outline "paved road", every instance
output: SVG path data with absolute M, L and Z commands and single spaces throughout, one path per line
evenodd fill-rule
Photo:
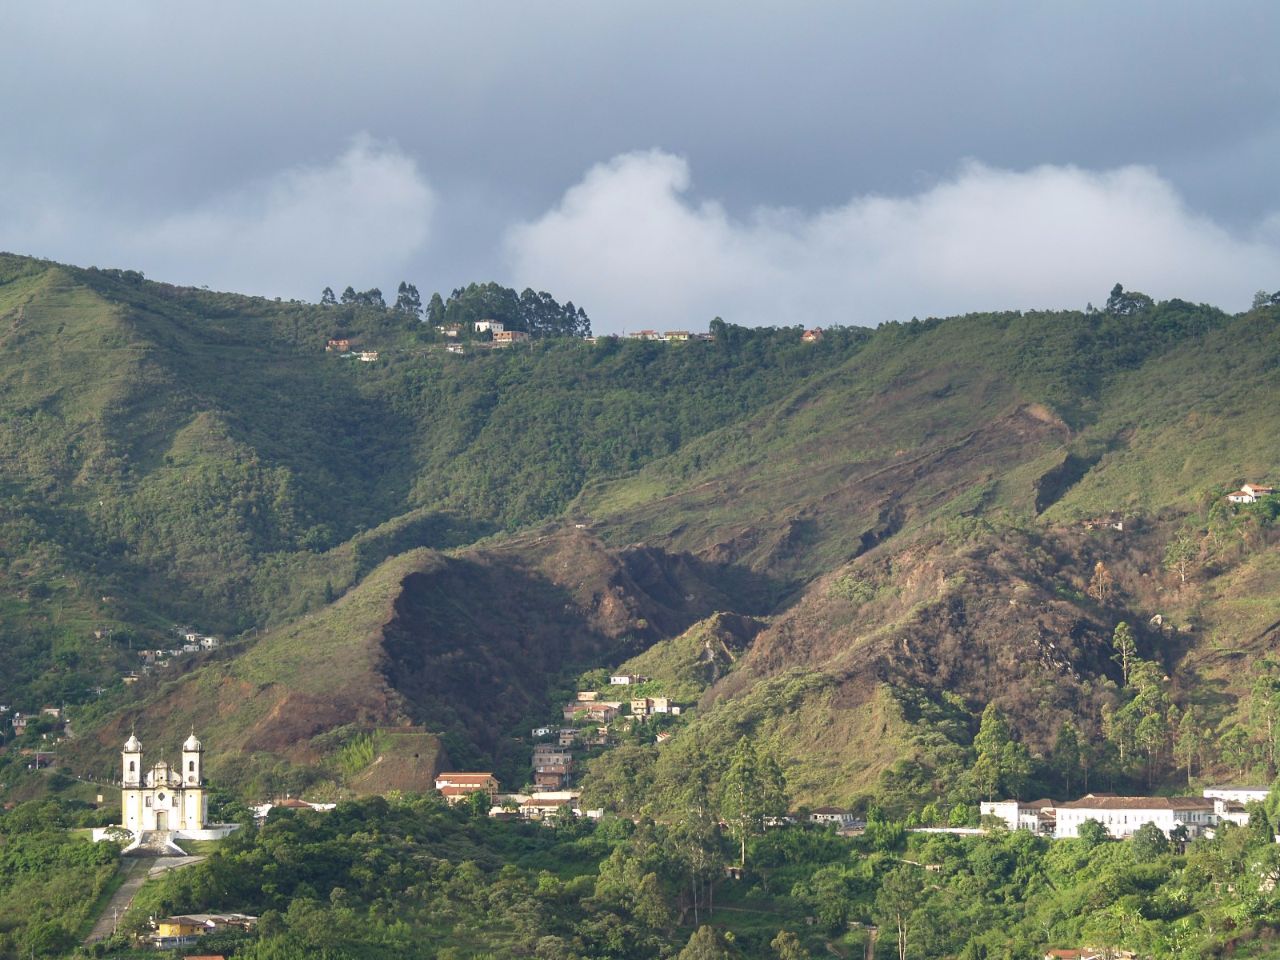
M 126 874 L 124 881 L 107 903 L 85 942 L 85 946 L 110 937 L 118 919 L 123 918 L 138 891 L 146 880 L 160 875 L 170 870 L 186 866 L 204 860 L 203 856 L 181 857 L 123 857 L 120 869 Z

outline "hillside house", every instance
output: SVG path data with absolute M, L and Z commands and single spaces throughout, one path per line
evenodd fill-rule
M 1261 498 L 1275 495 L 1275 488 L 1246 482 L 1239 490 L 1227 495 L 1228 501 L 1235 504 L 1249 504 L 1256 503 Z
M 356 359 L 363 362 L 372 362 L 377 360 L 379 356 L 378 351 L 360 351 L 355 354 Z
M 507 346 L 515 343 L 524 342 L 529 340 L 529 334 L 523 331 L 506 330 L 494 331 L 492 337 L 492 341 L 495 346 Z
M 800 340 L 805 343 L 811 343 L 820 342 L 823 338 L 823 332 L 822 328 L 805 329 Z
M 599 695 L 597 691 L 578 691 L 576 696 L 577 701 L 585 703 L 597 700 Z
M 28 724 L 28 718 L 20 713 L 15 713 L 11 721 L 15 734 L 23 734 Z
M 1271 789 L 1265 785 L 1216 785 L 1204 788 L 1203 797 L 1210 799 L 1221 799 L 1242 804 L 1246 804 L 1250 802 L 1264 802 Z
M 1037 801 L 1023 802 L 1017 800 L 995 801 L 981 801 L 980 806 L 980 815 L 997 817 L 1005 822 L 1007 828 L 1012 831 L 1023 830 L 1042 835 L 1052 835 L 1055 829 L 1056 817 L 1054 800 L 1042 799 Z
M 1197 836 L 1217 822 L 1213 800 L 1201 797 L 1128 797 L 1089 794 L 1078 800 L 1056 806 L 1056 824 L 1054 834 L 1056 838 L 1078 837 L 1080 825 L 1091 819 L 1100 822 L 1114 839 L 1127 839 L 1146 823 L 1154 823 L 1167 837 L 1179 827 L 1185 827 L 1190 836 Z
M 572 721 L 586 715 L 593 705 L 591 702 L 570 702 L 563 707 L 562 712 L 562 719 L 566 721 Z
M 55 719 L 60 719 L 62 716 L 62 712 L 61 708 L 52 706 L 43 706 L 40 713 L 45 716 L 49 716 Z
M 683 330 L 666 331 L 662 338 L 668 341 L 684 342 L 691 340 L 691 335 L 689 331 Z
M 539 792 L 546 791 L 557 791 L 562 789 L 566 786 L 573 769 L 568 765 L 556 764 L 549 764 L 536 769 L 534 776 L 535 787 Z
M 484 792 L 493 797 L 498 793 L 499 783 L 490 772 L 442 772 L 435 779 L 435 787 L 450 804 L 456 803 L 478 792 Z
M 655 330 L 641 330 L 630 334 L 629 338 L 635 340 L 662 340 L 661 334 Z
M 617 686 L 626 686 L 638 684 L 646 681 L 648 678 L 635 675 L 624 674 L 618 675 L 611 675 L 609 679 L 610 685 Z
M 558 745 L 563 748 L 572 747 L 578 738 L 578 731 L 574 728 L 563 728 L 558 731 Z
M 854 814 L 847 809 L 831 806 L 822 806 L 811 811 L 809 817 L 810 822 L 821 824 L 834 824 L 837 828 L 851 825 L 855 819 Z
M 586 716 L 590 719 L 602 723 L 609 723 L 618 717 L 622 706 L 622 702 L 608 701 L 597 701 L 587 705 Z
M 501 333 L 505 332 L 505 326 L 503 322 L 491 319 L 484 319 L 474 322 L 473 329 L 477 333 L 489 332 L 493 334 Z
M 351 339 L 343 337 L 329 338 L 326 343 L 326 352 L 337 352 L 342 353 L 349 352 L 351 348 Z
M 212 650 L 217 648 L 220 643 L 219 639 L 215 636 L 203 636 L 199 642 L 201 647 L 205 650 Z
M 532 729 L 531 733 L 532 737 L 537 738 L 551 735 L 555 730 L 555 728 L 548 726 L 543 726 Z
M 562 808 L 567 808 L 576 815 L 581 815 L 579 808 L 580 791 L 547 791 L 522 798 L 519 807 L 520 814 L 527 819 L 540 819 L 555 815 Z
M 531 766 L 535 769 L 541 765 L 554 764 L 571 764 L 573 760 L 572 750 L 559 744 L 546 743 L 536 745 L 533 749 Z
M 447 353 L 461 355 L 465 355 L 465 347 L 460 343 L 451 343 L 446 345 L 445 349 Z
M 456 323 L 435 326 L 436 331 L 442 334 L 447 338 L 454 339 L 458 338 L 463 329 L 462 324 Z

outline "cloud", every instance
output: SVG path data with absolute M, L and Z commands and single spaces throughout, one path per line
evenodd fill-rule
M 863 196 L 819 213 L 762 207 L 737 220 L 719 203 L 690 199 L 691 175 L 686 160 L 658 150 L 625 154 L 594 167 L 543 216 L 508 229 L 503 247 L 515 281 L 570 296 L 587 308 L 599 332 L 648 327 L 702 327 L 715 315 L 743 324 L 862 324 L 988 309 L 1074 307 L 1104 300 L 1115 281 L 1158 298 L 1180 297 L 1242 310 L 1256 289 L 1280 286 L 1280 244 L 1266 221 L 1253 238 L 1238 236 L 1188 209 L 1174 188 L 1149 167 L 1130 166 L 1097 173 L 1071 166 L 1042 166 L 1017 172 L 966 162 L 955 175 L 912 196 Z
M 0 235 L 0 245 L 76 262 L 137 267 L 156 279 L 266 295 L 316 299 L 323 285 L 372 285 L 405 270 L 427 241 L 437 198 L 412 159 L 393 146 L 360 134 L 337 157 L 325 164 L 291 167 L 247 185 L 209 197 L 184 209 L 152 217 L 67 201 L 68 190 L 46 181 L 25 201 L 10 194 L 8 226 Z

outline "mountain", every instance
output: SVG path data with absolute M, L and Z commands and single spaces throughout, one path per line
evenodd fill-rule
M 1242 481 L 1275 479 L 1280 311 L 1271 306 L 1233 317 L 1209 306 L 1120 297 L 1104 311 L 996 313 L 828 331 L 820 343 L 802 343 L 799 329 L 750 330 L 717 323 L 714 342 L 536 341 L 530 348 L 447 353 L 432 327 L 378 307 L 284 303 L 150 283 L 136 275 L 5 256 L 0 258 L 0 441 L 8 602 L 0 610 L 0 695 L 27 711 L 61 700 L 72 705 L 71 763 L 104 769 L 128 726 L 153 742 L 193 723 L 205 731 L 215 776 L 248 796 L 277 783 L 337 782 L 359 792 L 423 787 L 441 763 L 481 764 L 518 778 L 528 766 L 520 737 L 556 713 L 578 674 L 623 663 L 694 707 L 667 744 L 635 747 L 655 784 L 715 781 L 735 741 L 748 733 L 780 757 L 795 802 L 873 802 L 913 810 L 932 797 L 971 798 L 978 716 L 995 703 L 1027 758 L 1029 783 L 1060 792 L 1090 774 L 1116 784 L 1171 782 L 1179 775 L 1177 718 L 1194 713 L 1203 769 L 1250 770 L 1272 756 L 1248 698 L 1257 676 L 1244 669 L 1273 650 L 1280 610 L 1274 510 L 1224 510 L 1221 494 Z M 1114 718 L 1138 707 L 1112 642 L 1119 621 L 1133 625 L 1139 656 L 1164 674 L 1159 743 L 1147 738 L 1143 765 L 1108 752 L 1127 735 Z M 118 676 L 139 666 L 136 648 L 169 647 L 175 623 L 222 634 L 226 643 L 124 686 Z M 1100 748 L 1069 769 L 1056 745 L 1067 720 Z M 337 335 L 379 354 L 370 364 L 324 351 Z M 606 796 L 619 769 L 605 756 L 591 768 L 591 788 Z M 1184 577 L 1167 563 L 1171 544 L 1185 546 Z

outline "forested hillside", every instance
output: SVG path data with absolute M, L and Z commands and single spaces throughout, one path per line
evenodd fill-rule
M 1273 477 L 1280 337 L 1274 305 L 1243 315 L 1114 289 L 1103 311 L 987 314 L 842 330 L 805 344 L 796 329 L 749 330 L 715 322 L 710 342 L 581 341 L 549 319 L 585 313 L 488 284 L 462 288 L 419 313 L 414 289 L 386 308 L 378 295 L 288 304 L 148 283 L 136 274 L 0 259 L 6 579 L 0 695 L 22 711 L 66 702 L 83 727 L 67 754 L 86 766 L 105 762 L 121 729 L 198 722 L 220 733 L 228 782 L 261 786 L 263 774 L 342 781 L 335 756 L 381 729 L 407 725 L 467 762 L 519 765 L 513 733 L 548 710 L 575 671 L 634 661 L 701 700 L 669 745 L 644 761 L 692 771 L 750 731 L 782 756 L 795 800 L 877 801 L 910 810 L 938 792 L 969 803 L 980 787 L 966 776 L 980 713 L 996 702 L 1029 763 L 1020 783 L 1061 790 L 1087 766 L 1110 784 L 1160 783 L 1177 775 L 1180 716 L 1194 714 L 1201 768 L 1246 770 L 1273 755 L 1247 702 L 1254 678 L 1231 668 L 1231 651 L 1268 652 L 1276 611 L 1272 511 L 1223 507 L 1230 486 Z M 1113 659 L 1118 622 L 1131 623 L 1138 655 L 1172 678 L 1158 711 L 1163 733 L 1141 753 L 1114 720 L 1138 696 Z M 467 334 L 468 353 L 449 353 L 436 323 L 522 310 L 544 313 L 539 339 L 498 350 Z M 126 684 L 141 648 L 169 646 L 174 623 L 224 635 L 224 646 Z M 1105 750 L 1064 767 L 1053 748 L 1066 727 Z M 378 358 L 369 363 L 325 348 L 336 337 Z

